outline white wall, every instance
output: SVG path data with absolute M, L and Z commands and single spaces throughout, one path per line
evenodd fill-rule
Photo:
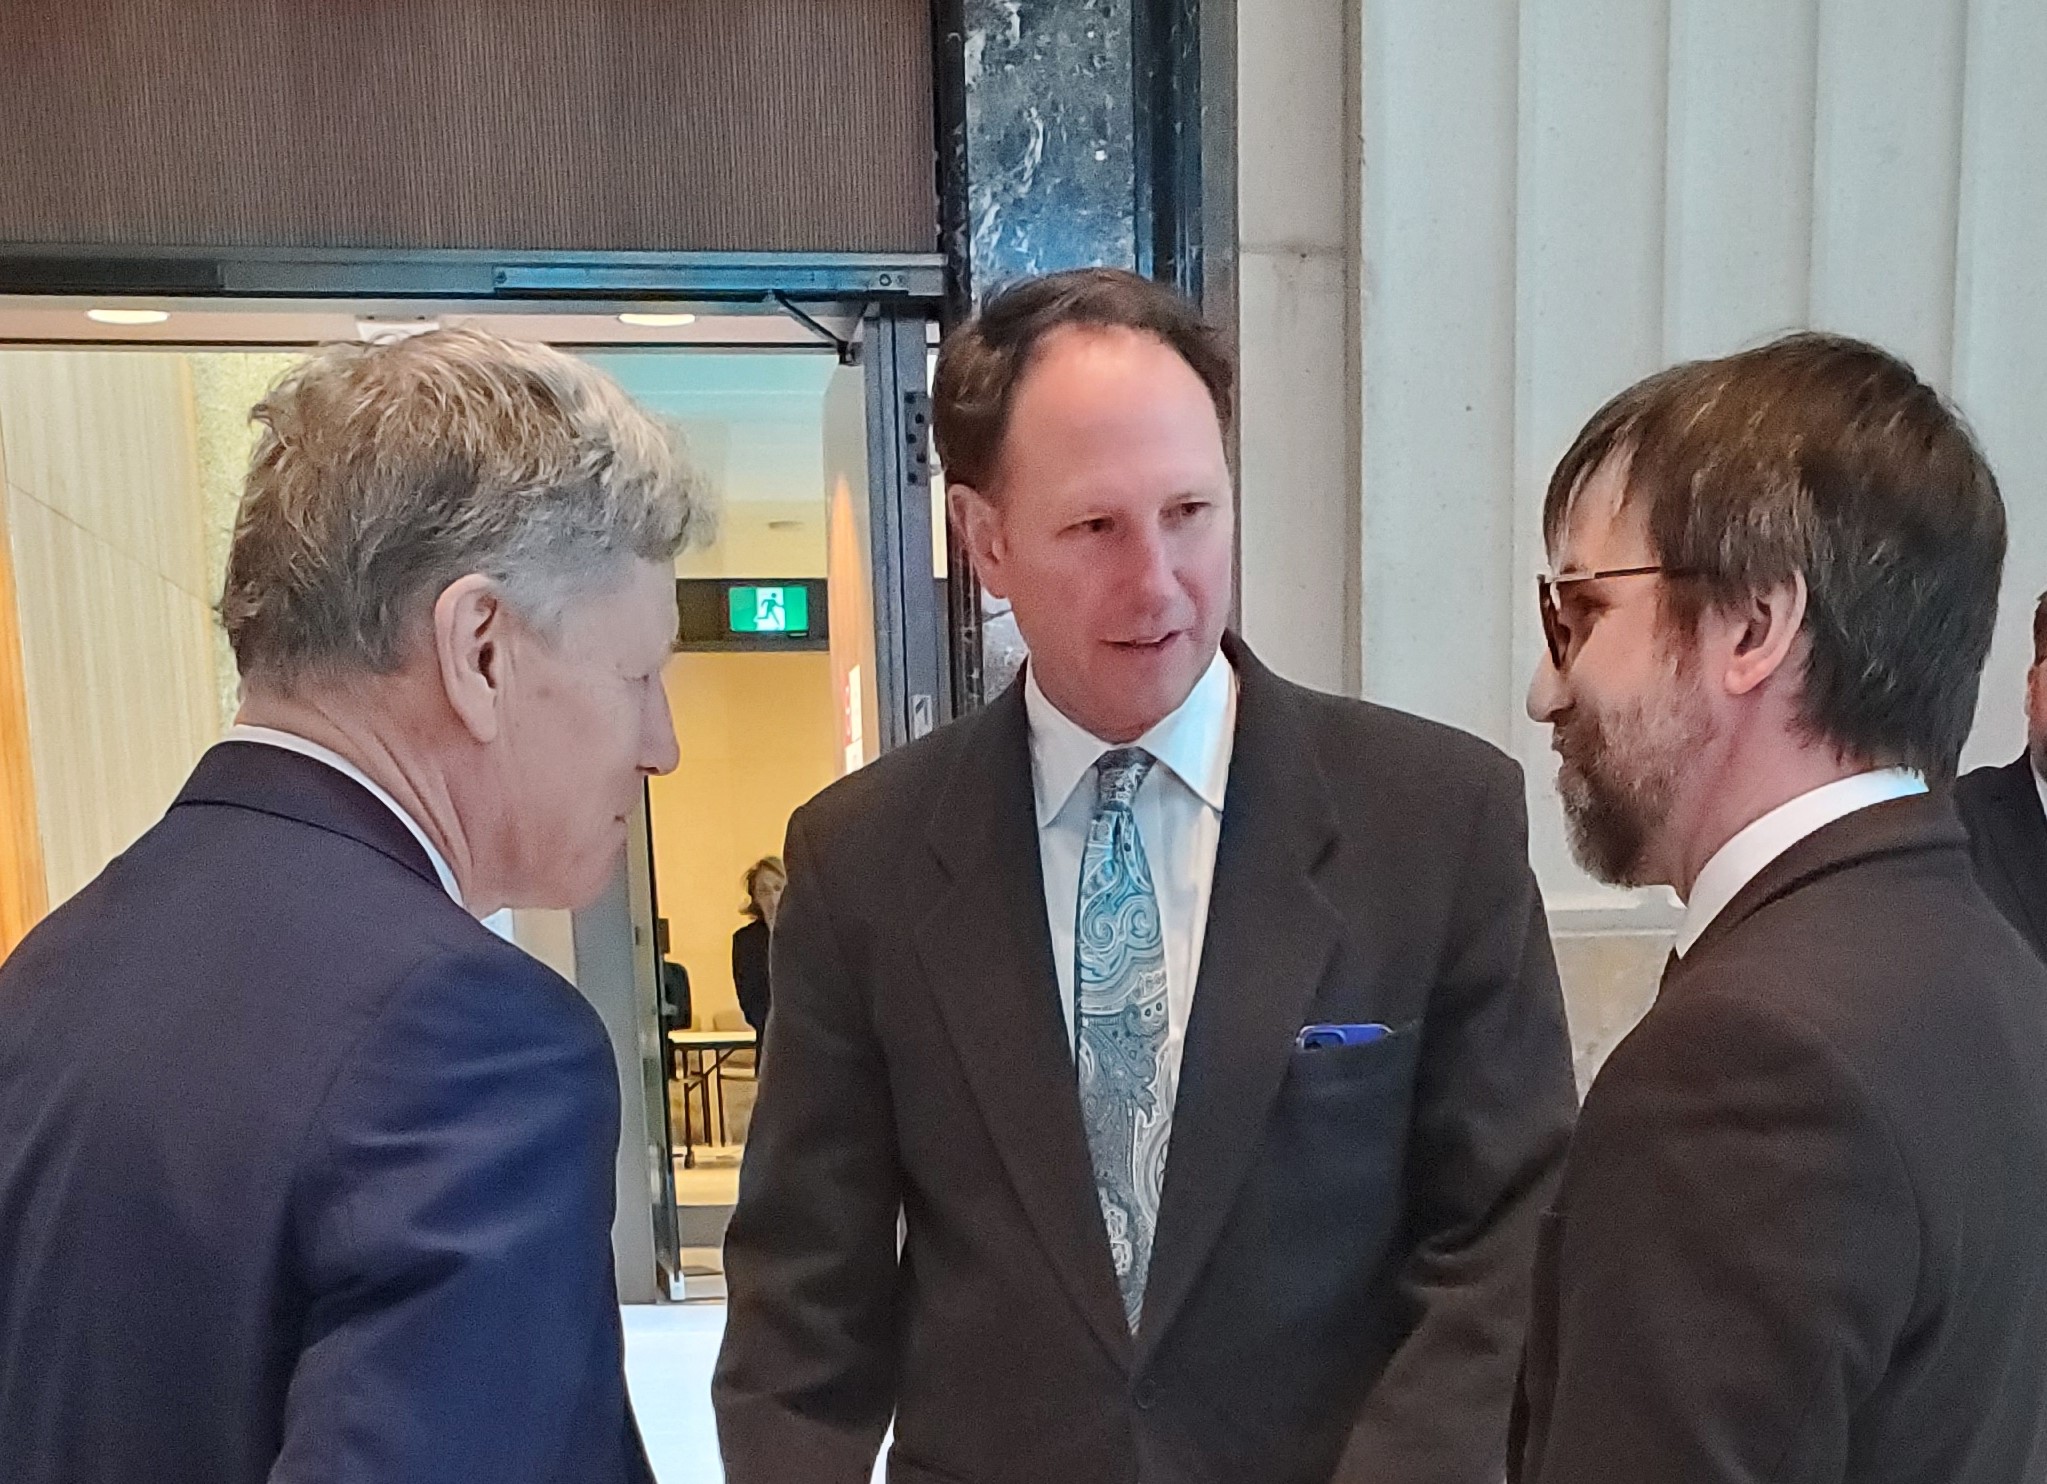
M 1351 645 L 1363 694 L 1478 731 L 1520 757 L 1529 772 L 1533 847 L 1590 1061 L 1628 1021 L 1616 1003 L 1644 998 L 1674 913 L 1667 895 L 1610 892 L 1576 870 L 1564 845 L 1547 734 L 1521 715 L 1521 694 L 1538 652 L 1531 578 L 1543 563 L 1537 516 L 1548 471 L 1579 426 L 1609 394 L 1672 360 L 1723 353 L 1805 324 L 1858 334 L 1896 349 L 1957 400 L 1978 431 L 2003 484 L 2012 530 L 1999 630 L 1967 763 L 2016 756 L 2031 601 L 2047 579 L 2047 108 L 2047 7 L 2031 0 L 1265 0 L 1241 7 L 1245 634 L 1303 678 L 1341 674 Z M 1301 383 L 1336 384 L 1320 339 L 1287 319 L 1295 301 L 1258 284 L 1304 221 L 1315 271 L 1350 284 L 1347 460 L 1327 469 L 1337 423 Z M 1330 202 L 1355 202 L 1333 265 Z M 1314 495 L 1296 499 L 1299 465 L 1317 459 Z M 1342 483 L 1349 507 L 1328 500 L 1326 480 Z
M 1352 179 L 1344 0 L 1240 0 L 1239 249 L 1242 626 L 1267 663 L 1289 678 L 1330 691 L 1356 691 L 1359 659 L 1354 615 L 1358 562 L 1355 450 L 1355 185 Z

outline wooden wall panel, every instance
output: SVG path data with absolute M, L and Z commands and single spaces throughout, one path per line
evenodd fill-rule
M 215 0 L 196 6 L 116 0 L 19 0 L 0 8 L 0 125 L 9 187 L 0 200 L 0 242 L 549 249 L 933 251 L 936 239 L 927 0 L 326 0 Z

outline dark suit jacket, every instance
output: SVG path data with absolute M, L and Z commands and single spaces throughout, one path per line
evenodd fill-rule
M 307 1481 L 616 1481 L 648 1478 L 625 1394 L 610 1241 L 618 1119 L 617 1075 L 602 1021 L 570 985 L 484 928 L 447 897 L 416 840 L 374 796 L 325 765 L 269 746 L 229 742 L 208 753 L 163 821 L 35 930 L 0 969 L 0 1478 L 12 1483 L 256 1484 Z
M 772 1000 L 770 969 L 771 930 L 763 919 L 754 919 L 734 932 L 732 944 L 732 968 L 737 996 L 744 1018 L 758 1036 L 764 1037 Z
M 1918 797 L 1866 808 L 1804 839 L 1749 883 L 1666 978 L 1656 1004 L 1601 1070 L 1585 1102 L 1557 1208 L 1545 1223 L 1516 1438 L 1517 1478 L 1537 1484 L 1751 1484 L 2015 1484 L 2047 1478 L 2047 974 L 1971 879 L 1964 834 L 1943 799 Z
M 713 1389 L 731 1484 L 863 1482 L 893 1413 L 892 1480 L 925 1484 L 1085 1484 L 1123 1480 L 1487 1484 L 1499 1477 L 1537 1213 L 1546 1205 L 1575 1103 L 1561 998 L 1526 845 L 1519 769 L 1483 743 L 1445 728 L 1281 682 L 1233 643 L 1241 696 L 1205 949 L 1187 1037 L 1142 1328 L 1133 1340 L 1123 1317 L 1090 1165 L 1050 947 L 1022 690 L 839 783 L 797 814 L 789 831 L 789 885 L 775 933 L 775 1030 L 726 1249 L 731 1312 Z M 1316 1022 L 1384 1022 L 1397 1030 L 1374 1045 L 1297 1052 L 1296 1031 Z
M 2023 755 L 2014 764 L 1976 769 L 1954 784 L 1954 803 L 1968 834 L 1976 874 L 1986 894 L 2042 958 L 2047 960 L 2047 819 L 2029 757 Z
M 664 1030 L 689 1027 L 693 1017 L 691 981 L 686 966 L 664 958 L 661 962 L 661 1017 Z

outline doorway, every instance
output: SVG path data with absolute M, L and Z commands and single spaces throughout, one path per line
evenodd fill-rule
M 160 815 L 191 766 L 233 720 L 234 668 L 212 614 L 252 433 L 246 412 L 269 383 L 315 344 L 462 323 L 588 356 L 656 411 L 678 418 L 728 517 L 718 544 L 678 562 L 678 591 L 707 582 L 817 593 L 825 624 L 811 648 L 684 649 L 670 674 L 686 762 L 724 781 L 710 791 L 681 777 L 650 793 L 637 838 L 608 897 L 582 913 L 516 912 L 492 925 L 573 981 L 604 1015 L 619 1059 L 623 1121 L 614 1237 L 622 1299 L 641 1302 L 682 1290 L 673 1153 L 708 1138 L 730 1145 L 744 1118 L 671 1122 L 669 1030 L 698 1024 L 664 1009 L 657 920 L 683 926 L 711 1022 L 728 1009 L 729 966 L 695 946 L 736 925 L 740 890 L 728 856 L 779 850 L 780 824 L 806 791 L 942 720 L 948 711 L 943 546 L 935 544 L 921 405 L 929 321 L 920 301 L 743 294 L 723 280 L 720 298 L 486 302 L 399 298 L 85 300 L 71 296 L 0 296 L 0 702 L 0 750 L 11 793 L 0 877 L 14 937 L 84 884 Z

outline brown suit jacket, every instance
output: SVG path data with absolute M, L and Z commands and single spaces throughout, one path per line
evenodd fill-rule
M 1207 936 L 1188 1033 L 1142 1329 L 1127 1331 L 1096 1196 L 1050 947 L 1021 690 L 842 781 L 797 814 L 788 833 L 789 885 L 774 937 L 775 1027 L 725 1255 L 732 1302 L 713 1392 L 731 1484 L 863 1484 L 892 1419 L 891 1480 L 929 1484 L 1088 1484 L 1135 1479 L 1253 1484 L 1494 1484 L 1500 1472 L 1537 1215 L 1547 1203 L 1575 1102 L 1559 988 L 1526 848 L 1519 770 L 1486 744 L 1436 725 L 1286 684 L 1231 642 L 1242 691 Z M 1302 1052 L 1294 1040 L 1304 1023 L 1376 1021 L 1396 1029 L 1376 1044 Z
M 1583 1108 L 1557 1206 L 1544 1221 L 1511 1477 L 1529 1484 L 2015 1484 L 2047 1478 L 2047 974 L 1972 879 L 1964 834 L 1943 797 L 1917 797 L 1865 808 L 1801 841 L 1749 883 L 1666 978 L 1656 1004 L 1600 1071 Z

